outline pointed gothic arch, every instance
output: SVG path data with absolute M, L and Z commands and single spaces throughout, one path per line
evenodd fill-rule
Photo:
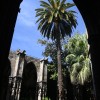
M 23 71 L 23 75 L 22 84 L 21 91 L 20 100 L 26 99 L 30 99 L 30 98 L 34 100 L 35 100 L 36 96 L 36 92 L 37 78 L 37 72 L 35 64 L 32 62 L 30 62 L 26 64 Z
M 90 1 L 92 0 L 86 1 L 88 0 L 74 0 L 75 3 L 79 10 L 82 15 L 84 21 L 86 25 L 88 31 L 90 48 L 91 57 L 93 68 L 93 73 L 96 93 L 97 100 L 100 100 L 100 80 L 99 63 L 100 62 L 98 58 L 100 57 L 100 16 L 99 12 L 100 12 L 99 0 L 95 1 L 95 0 Z M 0 7 L 1 18 L 0 21 L 0 45 L 1 43 L 0 52 L 0 64 L 1 68 L 0 75 L 0 79 L 3 79 L 4 77 L 4 71 L 6 70 L 6 66 L 9 52 L 12 39 L 15 25 L 17 17 L 17 15 L 19 11 L 19 7 L 22 0 L 1 0 Z M 4 100 L 6 99 L 2 98 L 2 88 L 4 81 L 1 81 L 0 84 L 0 100 Z

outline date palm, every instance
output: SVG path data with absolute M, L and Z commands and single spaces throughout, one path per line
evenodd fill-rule
M 67 36 L 71 36 L 71 35 L 73 28 L 76 28 L 77 22 L 75 16 L 76 18 L 75 13 L 77 12 L 70 10 L 69 9 L 69 8 L 74 6 L 74 4 L 68 3 L 66 3 L 66 0 L 48 0 L 48 2 L 42 1 L 40 1 L 41 5 L 40 3 L 41 8 L 36 9 L 36 17 L 38 17 L 37 23 L 39 23 L 38 28 L 44 37 L 50 38 L 54 41 L 56 42 L 57 51 L 57 55 L 58 71 L 58 84 L 59 96 L 59 100 L 63 100 L 64 99 L 64 95 L 63 80 L 62 74 L 61 57 L 61 39 L 65 39 L 64 38 L 67 34 Z

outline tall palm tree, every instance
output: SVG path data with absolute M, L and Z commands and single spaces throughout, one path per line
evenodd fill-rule
M 68 3 L 66 3 L 66 0 L 48 0 L 48 2 L 42 1 L 40 1 L 41 5 L 40 3 L 41 8 L 36 9 L 36 17 L 39 17 L 37 21 L 37 23 L 39 22 L 38 28 L 44 37 L 50 38 L 55 41 L 56 41 L 57 52 L 57 56 L 58 70 L 58 84 L 59 96 L 59 100 L 63 100 L 64 96 L 63 93 L 64 95 L 63 82 L 62 74 L 61 57 L 61 44 L 60 40 L 63 39 L 64 39 L 65 36 L 68 35 L 70 36 L 72 32 L 73 28 L 76 28 L 77 22 L 75 18 L 76 17 L 74 13 L 76 13 L 75 11 L 69 10 L 69 8 L 74 6 L 74 4 Z

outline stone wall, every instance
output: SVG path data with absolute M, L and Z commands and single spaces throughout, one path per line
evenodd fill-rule
M 35 65 L 38 73 L 38 70 L 40 66 L 40 59 L 38 58 L 33 57 L 26 55 L 25 59 L 25 63 L 33 62 Z M 11 64 L 12 70 L 15 65 L 16 57 L 16 52 L 14 51 L 10 51 L 9 56 L 10 57 L 8 57 L 11 62 Z

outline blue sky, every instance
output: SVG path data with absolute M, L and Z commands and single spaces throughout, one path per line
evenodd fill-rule
M 16 51 L 17 49 L 26 50 L 26 54 L 33 57 L 40 58 L 40 59 L 43 58 L 42 53 L 44 49 L 44 47 L 37 43 L 38 38 L 39 39 L 43 39 L 42 35 L 40 34 L 39 30 L 37 30 L 38 23 L 37 25 L 36 22 L 37 18 L 35 17 L 36 11 L 35 13 L 35 9 L 40 7 L 40 5 L 39 7 L 40 3 L 39 1 L 41 0 L 23 0 L 23 1 L 20 6 L 21 10 L 19 14 L 18 15 L 16 24 L 15 28 L 12 42 L 11 47 L 10 49 Z M 76 29 L 75 28 L 74 32 L 78 32 L 77 31 L 82 34 L 83 33 L 85 33 L 86 29 L 85 25 L 81 16 L 77 8 L 78 7 L 73 7 L 73 11 L 74 9 L 77 13 L 78 11 L 77 17 L 78 25 Z M 71 0 L 67 0 L 68 2 L 72 2 Z

